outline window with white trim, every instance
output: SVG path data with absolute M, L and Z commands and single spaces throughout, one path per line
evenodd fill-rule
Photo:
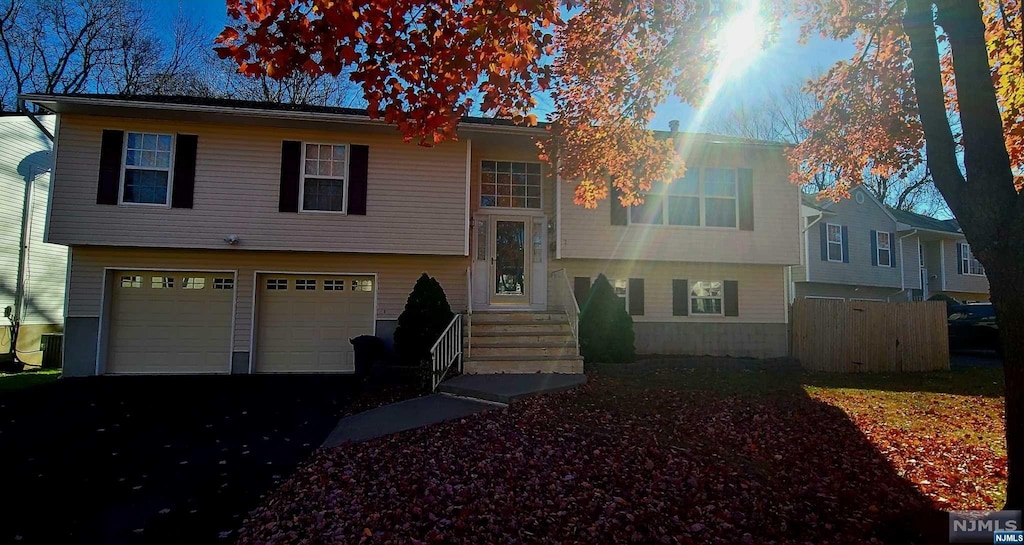
M 167 206 L 169 204 L 173 139 L 173 135 L 149 133 L 128 132 L 125 144 L 125 152 L 123 156 L 123 169 L 121 195 L 121 203 L 157 205 Z
M 481 161 L 481 206 L 486 207 L 518 208 L 525 209 L 541 209 L 541 186 L 542 180 L 540 163 L 511 161 L 486 161 Z
M 719 227 L 736 228 L 738 224 L 738 186 L 736 169 L 718 168 L 698 169 L 694 168 L 687 171 L 686 176 L 673 180 L 670 184 L 656 183 L 644 198 L 645 203 L 634 205 L 630 211 L 630 223 L 637 224 Z
M 214 278 L 213 289 L 218 290 L 233 290 L 234 286 L 234 278 Z
M 826 223 L 827 239 L 827 253 L 828 261 L 835 262 L 844 262 L 843 250 L 842 227 L 839 225 Z
M 892 255 L 890 233 L 886 232 L 878 231 L 876 233 L 876 246 L 877 262 L 879 266 L 888 267 L 892 267 Z
M 723 315 L 724 291 L 722 281 L 692 281 L 690 287 L 690 313 L 693 315 Z
M 182 277 L 182 288 L 186 290 L 201 290 L 205 288 L 206 282 L 206 277 Z
M 978 260 L 974 256 L 968 243 L 959 243 L 961 248 L 961 267 L 964 275 L 973 275 L 982 276 L 986 274 L 983 267 Z
M 151 289 L 174 289 L 174 277 L 160 276 L 152 276 L 151 279 Z
M 302 204 L 302 211 L 312 211 L 345 212 L 347 199 L 347 145 L 327 144 L 304 143 L 303 158 L 304 166 L 301 184 Z

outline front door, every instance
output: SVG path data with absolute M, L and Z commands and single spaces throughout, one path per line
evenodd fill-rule
M 515 217 L 495 216 L 490 218 L 490 228 L 491 238 L 489 246 L 490 253 L 489 300 L 492 305 L 530 305 L 530 293 L 531 267 L 529 245 L 532 220 L 528 217 Z

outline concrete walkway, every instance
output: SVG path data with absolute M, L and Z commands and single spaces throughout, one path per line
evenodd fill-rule
M 323 443 L 323 447 L 335 447 L 347 442 L 359 442 L 400 432 L 469 416 L 494 409 L 504 408 L 507 404 L 526 397 L 567 390 L 586 383 L 586 376 L 582 374 L 532 374 L 465 375 L 453 378 L 441 384 L 439 389 L 440 393 L 391 404 L 343 418 Z

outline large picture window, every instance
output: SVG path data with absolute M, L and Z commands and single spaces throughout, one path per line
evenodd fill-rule
M 657 183 L 646 196 L 643 204 L 634 205 L 630 211 L 630 223 L 637 224 L 736 228 L 738 213 L 738 191 L 736 169 L 711 168 L 705 169 L 689 168 L 684 177 L 676 179 L 669 184 Z
M 157 205 L 168 206 L 173 140 L 172 135 L 134 132 L 128 132 L 125 147 L 121 199 L 122 203 Z
M 486 207 L 533 209 L 541 209 L 541 186 L 542 180 L 540 163 L 508 161 L 481 161 L 481 206 Z
M 347 171 L 347 145 L 306 143 L 304 147 L 302 187 L 302 211 L 313 211 L 346 212 Z

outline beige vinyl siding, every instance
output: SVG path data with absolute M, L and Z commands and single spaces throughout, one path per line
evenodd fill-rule
M 710 322 L 733 323 L 782 323 L 786 321 L 784 267 L 775 265 L 744 265 L 701 263 L 680 263 L 645 261 L 620 261 L 561 259 L 553 262 L 550 266 L 553 271 L 564 267 L 571 285 L 574 277 L 585 276 L 593 278 L 602 273 L 610 280 L 636 278 L 644 279 L 645 312 L 643 316 L 633 316 L 634 322 Z M 686 279 L 690 281 L 715 281 L 734 280 L 738 282 L 739 315 L 735 317 L 715 316 L 672 316 L 672 279 Z
M 236 271 L 234 351 L 249 351 L 252 324 L 254 276 L 257 271 L 271 272 L 377 274 L 376 319 L 381 320 L 396 320 L 404 308 L 408 295 L 419 275 L 424 272 L 436 277 L 444 289 L 454 311 L 459 312 L 466 308 L 466 269 L 469 259 L 462 257 L 384 255 L 376 254 L 330 254 L 322 253 L 189 250 L 94 247 L 74 247 L 71 269 L 71 290 L 68 317 L 96 317 L 100 315 L 104 268 L 125 269 L 166 269 Z
M 430 148 L 404 143 L 396 132 L 346 130 L 337 124 L 330 130 L 296 129 L 249 125 L 211 124 L 87 116 L 63 114 L 60 124 L 59 149 L 50 236 L 53 241 L 76 245 L 164 247 L 221 249 L 227 246 L 222 239 L 233 234 L 240 238 L 239 247 L 250 250 L 273 250 L 463 255 L 465 246 L 466 143 L 454 141 Z M 105 129 L 198 135 L 194 209 L 166 209 L 161 207 L 96 205 L 101 133 Z M 367 212 L 365 216 L 324 213 L 279 213 L 281 146 L 283 140 L 369 145 Z
M 958 292 L 972 294 L 989 294 L 989 285 L 987 277 L 983 276 L 963 274 L 958 274 L 957 251 L 957 244 L 962 242 L 965 243 L 965 239 L 958 240 L 947 240 L 943 242 L 944 260 L 946 280 L 945 290 L 949 292 Z
M 808 280 L 812 282 L 891 287 L 897 289 L 901 288 L 900 267 L 872 266 L 872 257 L 871 230 L 896 233 L 896 222 L 874 200 L 865 194 L 864 202 L 860 205 L 854 197 L 858 191 L 867 191 L 863 189 L 855 189 L 851 198 L 839 200 L 828 208 L 836 216 L 827 216 L 808 230 Z M 833 262 L 821 259 L 820 240 L 820 232 L 822 224 L 833 224 L 846 226 L 848 234 L 849 263 Z M 894 254 L 899 260 L 899 252 L 894 250 Z
M 22 324 L 45 325 L 62 325 L 67 256 L 67 247 L 44 242 L 50 179 L 51 155 L 51 142 L 27 116 L 0 116 L 0 193 L 3 197 L 0 201 L 0 309 L 13 304 L 18 274 L 18 262 L 26 177 L 32 175 L 32 215 L 29 236 L 25 285 L 25 307 L 22 317 Z M 55 116 L 39 116 L 40 122 L 52 132 L 55 124 Z
M 573 203 L 574 184 L 564 182 L 558 187 L 561 228 L 561 258 L 625 259 L 728 263 L 800 264 L 798 239 L 800 224 L 798 187 L 789 182 L 790 170 L 781 147 L 708 143 L 692 137 L 680 144 L 680 149 L 688 149 L 684 156 L 687 166 L 700 167 L 753 168 L 754 216 L 754 231 L 743 231 L 736 229 L 642 225 L 620 226 L 610 224 L 610 206 L 620 206 L 615 197 L 600 201 L 596 209 L 586 209 Z
M 898 264 L 903 269 L 904 280 L 906 289 L 921 289 L 921 267 L 920 258 L 918 250 L 918 237 L 914 235 L 902 239 L 902 259 Z M 898 232 L 896 238 L 898 242 L 901 236 Z

